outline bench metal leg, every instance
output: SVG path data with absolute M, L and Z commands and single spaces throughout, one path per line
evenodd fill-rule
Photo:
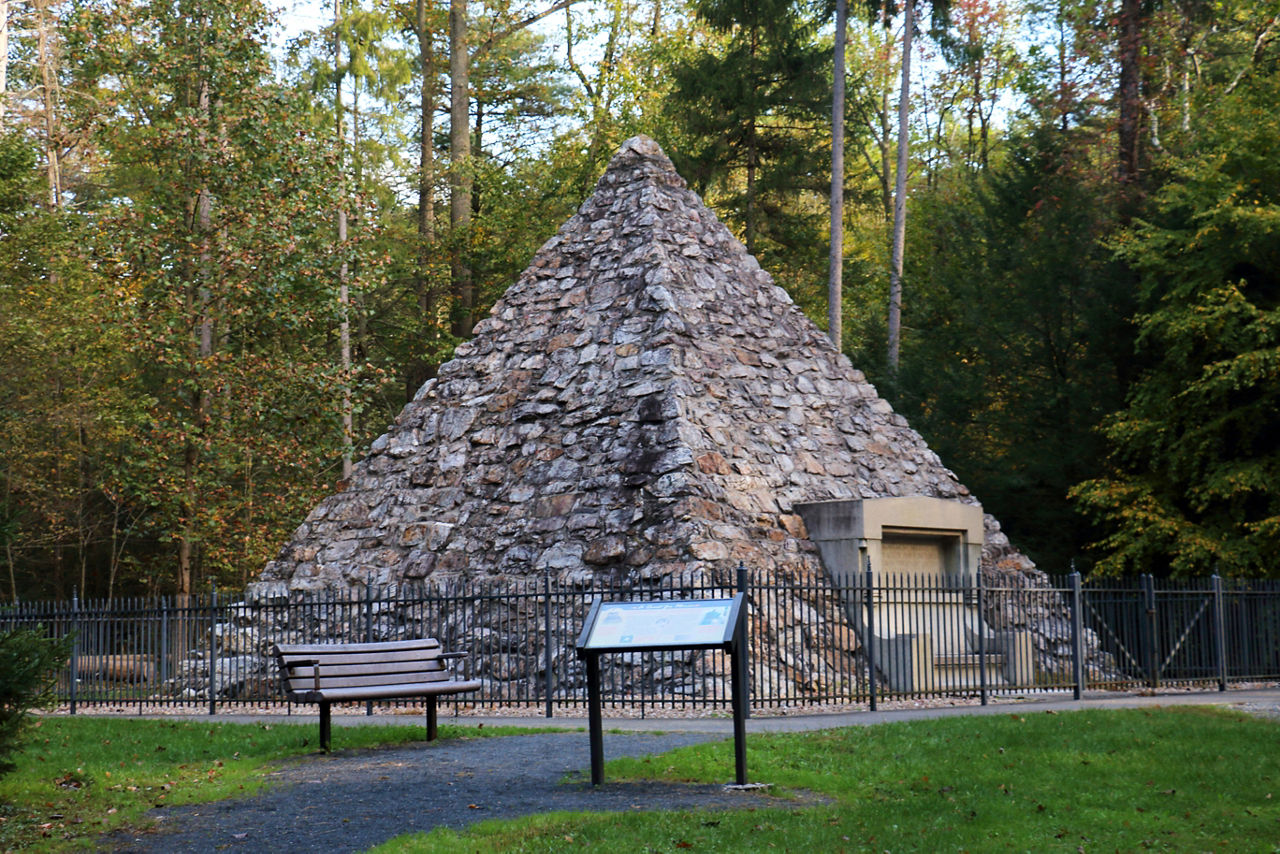
M 427 698 L 426 717 L 427 741 L 434 741 L 437 737 L 437 697 L 433 695 Z
M 330 752 L 331 728 L 330 703 L 321 701 L 320 706 L 320 745 L 322 752 Z

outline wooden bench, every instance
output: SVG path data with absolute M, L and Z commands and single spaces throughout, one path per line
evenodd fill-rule
M 448 660 L 464 657 L 467 653 L 443 651 L 438 639 L 425 639 L 369 643 L 300 644 L 275 644 L 273 651 L 279 665 L 282 686 L 290 700 L 302 703 L 318 703 L 320 707 L 320 741 L 322 750 L 329 751 L 331 730 L 330 707 L 334 702 L 420 697 L 427 698 L 426 723 L 428 741 L 437 737 L 437 700 L 438 696 L 474 691 L 481 687 L 480 680 L 457 680 L 448 667 Z

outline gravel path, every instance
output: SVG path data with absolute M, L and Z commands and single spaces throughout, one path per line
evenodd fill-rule
M 264 851 L 286 843 L 290 850 L 318 852 L 362 851 L 399 835 L 441 827 L 461 828 L 481 820 L 563 810 L 609 811 L 738 808 L 797 804 L 795 800 L 780 801 L 758 790 L 727 790 L 720 785 L 605 783 L 597 788 L 589 784 L 590 752 L 586 733 L 548 733 L 522 736 L 453 739 L 400 747 L 314 755 L 291 761 L 269 775 L 274 785 L 267 791 L 248 798 L 152 811 L 159 820 L 158 829 L 139 835 L 117 833 L 100 840 L 100 849 L 127 852 L 165 852 Z M 604 735 L 604 758 L 654 754 L 691 744 L 721 740 L 723 736 L 700 733 Z M 725 770 L 725 781 L 733 780 L 732 763 Z

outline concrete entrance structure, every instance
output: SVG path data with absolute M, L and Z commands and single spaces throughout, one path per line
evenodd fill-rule
M 984 529 L 983 512 L 978 504 L 921 496 L 826 501 L 796 504 L 811 540 L 818 548 L 825 568 L 846 595 L 844 602 L 849 619 L 874 646 L 876 659 L 891 688 L 900 691 L 953 690 L 979 686 L 985 658 L 987 684 L 1028 684 L 1033 678 L 1030 632 L 994 632 L 986 626 L 977 607 Z M 871 569 L 870 590 L 865 574 Z M 868 616 L 874 631 L 867 632 Z

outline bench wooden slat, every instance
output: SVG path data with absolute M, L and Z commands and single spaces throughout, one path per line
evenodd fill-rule
M 448 669 L 442 661 L 424 661 L 396 662 L 373 667 L 356 662 L 334 663 L 322 660 L 317 664 L 323 676 L 340 677 L 378 673 L 392 674 L 411 673 L 448 673 Z M 311 672 L 316 666 L 309 663 L 317 659 L 307 659 L 306 663 L 298 664 L 284 663 L 290 674 L 296 675 Z
M 322 697 L 329 702 L 337 702 L 372 699 L 385 699 L 419 695 L 428 692 L 434 696 L 466 692 L 479 690 L 482 684 L 479 680 L 422 684 L 416 683 L 377 686 L 332 688 L 324 689 L 320 692 L 298 692 L 299 698 L 314 696 L 314 699 L 299 701 L 308 702 L 320 702 Z
M 352 664 L 357 665 L 392 664 L 399 662 L 443 661 L 438 650 L 406 650 L 363 653 L 352 651 L 328 654 L 315 652 L 295 653 L 288 653 L 281 656 L 283 661 L 298 660 L 319 660 L 328 665 Z
M 288 655 L 303 654 L 322 654 L 348 652 L 368 653 L 420 649 L 439 649 L 441 645 L 438 639 L 431 638 L 397 641 L 387 641 L 363 643 L 276 644 L 276 649 L 282 654 Z
M 424 684 L 455 681 L 450 673 L 441 671 L 437 672 L 409 671 L 394 673 L 351 674 L 343 676 L 328 674 L 322 667 L 319 680 L 319 690 L 357 686 Z M 313 673 L 308 669 L 288 679 L 290 691 L 308 691 L 316 689 L 316 680 Z

